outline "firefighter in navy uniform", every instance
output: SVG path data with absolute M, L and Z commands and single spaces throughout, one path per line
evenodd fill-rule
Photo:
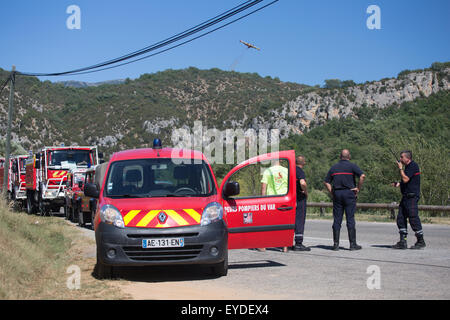
M 296 202 L 297 201 L 295 225 L 295 244 L 292 249 L 295 251 L 310 251 L 311 249 L 303 245 L 303 237 L 305 224 L 306 214 L 306 202 L 308 194 L 307 189 L 306 177 L 303 168 L 306 163 L 305 157 L 300 155 L 296 159 L 296 181 L 297 185 L 296 187 L 297 193 L 296 198 L 297 196 Z
M 400 235 L 400 241 L 392 247 L 395 249 L 407 249 L 407 218 L 417 238 L 417 242 L 410 249 L 423 249 L 426 245 L 424 241 L 422 227 L 418 212 L 418 202 L 420 198 L 420 170 L 418 164 L 412 160 L 412 151 L 403 151 L 400 155 L 400 159 L 397 163 L 401 177 L 401 182 L 394 183 L 394 187 L 400 187 L 402 198 L 399 206 L 399 210 L 397 218 L 397 224 Z
M 344 211 L 346 215 L 346 220 L 350 245 L 350 250 L 358 250 L 362 247 L 356 244 L 356 238 L 355 217 L 357 196 L 362 186 L 365 176 L 361 169 L 355 164 L 349 161 L 351 158 L 349 150 L 343 149 L 340 155 L 340 161 L 331 167 L 325 179 L 324 183 L 333 200 L 333 216 L 334 220 L 332 228 L 333 232 L 333 250 L 339 250 L 339 244 L 340 232 Z M 358 185 L 356 188 L 355 176 L 359 177 Z

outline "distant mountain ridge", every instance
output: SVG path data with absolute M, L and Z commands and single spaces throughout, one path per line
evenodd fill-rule
M 81 88 L 88 87 L 94 87 L 107 84 L 121 84 L 125 82 L 127 80 L 123 79 L 118 79 L 116 80 L 111 80 L 99 82 L 90 83 L 90 82 L 77 81 L 73 80 L 64 81 L 60 81 L 54 82 L 57 84 L 61 84 L 65 87 Z

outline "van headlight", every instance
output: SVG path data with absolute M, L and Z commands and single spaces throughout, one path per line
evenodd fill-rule
M 223 218 L 223 209 L 222 207 L 219 203 L 215 202 L 211 202 L 213 203 L 208 204 L 203 211 L 201 219 L 201 225 L 204 226 L 209 224 L 215 221 L 220 220 Z
M 101 221 L 106 222 L 104 223 L 112 224 L 117 227 L 121 228 L 125 227 L 123 219 L 118 209 L 111 205 L 105 205 L 101 207 L 100 211 L 100 215 Z

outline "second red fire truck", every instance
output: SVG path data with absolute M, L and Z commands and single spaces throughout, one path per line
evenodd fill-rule
M 29 156 L 26 161 L 26 205 L 28 214 L 37 213 L 43 215 L 47 215 L 51 212 L 59 212 L 65 201 L 64 192 L 66 185 L 68 170 L 79 168 L 89 168 L 99 163 L 99 154 L 96 146 L 61 146 L 59 147 L 45 147 L 35 154 Z

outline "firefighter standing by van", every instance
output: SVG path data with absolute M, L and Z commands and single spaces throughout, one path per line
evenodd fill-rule
M 303 237 L 305 224 L 306 214 L 306 202 L 308 194 L 307 189 L 306 176 L 303 170 L 303 168 L 306 163 L 305 157 L 300 155 L 296 159 L 296 179 L 297 187 L 296 202 L 297 200 L 296 206 L 295 233 L 295 244 L 292 249 L 295 251 L 310 251 L 311 249 L 303 245 Z
M 331 167 L 325 179 L 324 183 L 333 200 L 333 216 L 334 220 L 332 228 L 333 230 L 333 250 L 339 250 L 339 242 L 341 225 L 344 212 L 345 211 L 349 239 L 350 241 L 350 250 L 357 250 L 361 249 L 361 246 L 357 245 L 356 240 L 355 218 L 357 195 L 362 186 L 365 176 L 362 170 L 355 164 L 350 162 L 351 156 L 349 150 L 343 149 L 340 155 L 340 160 L 338 163 Z M 355 176 L 359 177 L 358 187 L 356 187 Z

